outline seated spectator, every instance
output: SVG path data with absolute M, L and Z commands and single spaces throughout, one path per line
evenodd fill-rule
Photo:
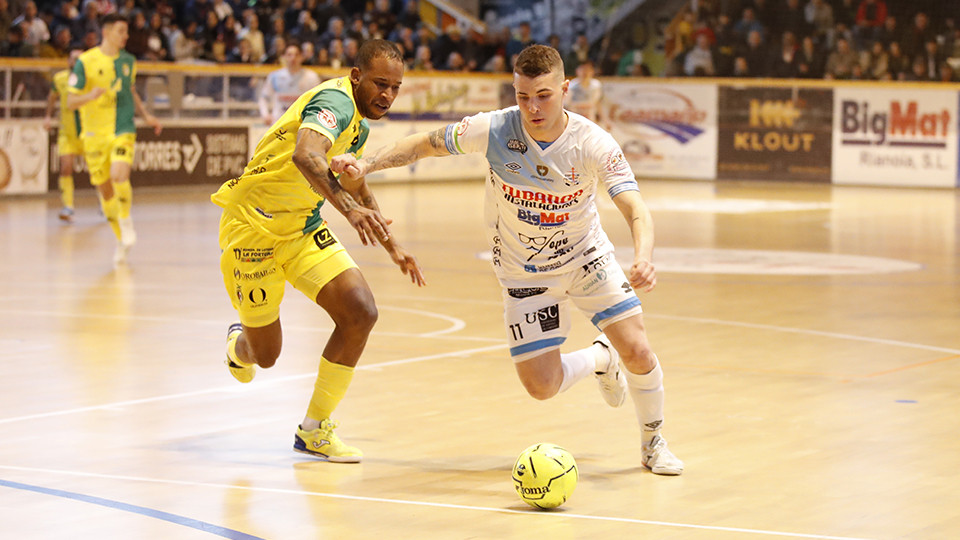
M 412 69 L 417 70 L 433 70 L 434 68 L 431 58 L 431 48 L 427 45 L 418 45 Z
M 683 71 L 687 76 L 694 76 L 695 72 L 699 76 L 714 76 L 716 72 L 713 57 L 713 53 L 710 47 L 709 39 L 706 35 L 702 34 L 698 36 L 696 45 L 685 55 Z
M 825 70 L 825 77 L 829 79 L 850 79 L 854 65 L 859 65 L 859 60 L 856 52 L 852 50 L 848 41 L 842 37 L 837 40 L 837 48 L 828 57 Z
M 36 52 L 35 48 L 24 41 L 24 35 L 25 33 L 23 25 L 18 24 L 13 26 L 8 30 L 6 42 L 0 42 L 0 56 L 11 57 L 36 57 Z
M 397 23 L 397 18 L 390 8 L 390 0 L 375 0 L 373 9 L 369 11 L 364 15 L 364 19 L 367 24 L 375 24 L 376 26 L 383 35 L 390 35 Z
M 370 38 L 368 29 L 362 17 L 358 14 L 351 19 L 349 27 L 345 31 L 346 38 L 353 39 L 360 43 Z
M 24 10 L 23 14 L 13 20 L 12 24 L 21 26 L 23 30 L 23 42 L 35 49 L 42 43 L 48 42 L 51 36 L 48 28 L 44 20 L 38 16 L 38 9 L 36 3 L 31 0 L 24 3 Z
M 465 52 L 465 43 L 460 28 L 455 24 L 450 24 L 445 29 L 443 33 L 434 40 L 431 49 L 431 57 L 442 64 L 438 68 L 443 69 L 451 52 L 457 52 L 462 56 Z
M 769 69 L 770 54 L 769 49 L 765 46 L 761 32 L 757 30 L 753 30 L 747 36 L 747 41 L 746 46 L 742 48 L 738 55 L 746 59 L 749 68 L 749 72 L 752 77 L 768 77 Z
M 825 39 L 829 39 L 829 35 L 833 30 L 835 24 L 832 6 L 824 0 L 810 0 L 805 9 L 805 19 L 812 29 L 813 37 L 819 42 Z
M 304 41 L 301 45 L 302 55 L 303 59 L 301 63 L 305 66 L 316 66 L 318 63 L 318 59 L 316 49 L 314 43 L 310 41 Z
M 804 11 L 800 4 L 800 0 L 786 0 L 786 4 L 785 8 L 778 9 L 779 29 L 781 33 L 789 32 L 792 33 L 795 39 L 799 39 L 811 33 L 811 26 L 807 23 Z
M 202 47 L 197 39 L 197 22 L 191 19 L 182 30 L 176 26 L 169 37 L 171 51 L 174 61 L 179 62 L 189 61 L 198 59 L 202 52 Z
M 328 49 L 328 58 L 330 67 L 336 69 L 350 67 L 350 64 L 347 63 L 344 48 L 344 42 L 340 39 L 334 39 L 330 41 Z
M 733 77 L 744 78 L 752 77 L 754 76 L 750 71 L 749 65 L 747 59 L 743 56 L 738 56 L 734 58 Z
M 887 17 L 887 7 L 884 0 L 861 0 L 857 10 L 854 29 L 854 41 L 857 50 L 863 50 L 867 48 L 867 44 L 879 39 L 882 29 Z
M 895 41 L 899 42 L 901 37 L 900 29 L 897 24 L 896 16 L 888 15 L 881 30 L 880 29 L 878 40 L 882 42 L 885 47 L 889 47 L 889 44 Z
M 590 45 L 586 34 L 582 33 L 578 33 L 571 47 L 569 52 L 564 58 L 564 65 L 567 77 L 574 75 L 576 68 L 582 63 L 590 60 Z
M 319 37 L 319 46 L 329 49 L 333 40 L 341 40 L 346 39 L 345 26 L 344 19 L 337 17 L 332 17 L 329 21 L 327 30 Z M 333 61 L 333 55 L 331 55 L 331 61 Z
M 876 80 L 882 80 L 884 76 L 889 70 L 888 55 L 883 43 L 879 40 L 874 42 L 870 50 L 862 52 L 860 63 L 866 78 Z
M 419 14 L 419 5 L 417 0 L 406 0 L 404 3 L 404 7 L 397 19 L 397 24 L 403 26 L 413 29 L 419 27 L 421 23 L 421 18 Z
M 888 70 L 894 80 L 900 80 L 904 74 L 910 71 L 912 63 L 907 56 L 903 54 L 899 42 L 895 41 L 889 44 L 888 49 L 887 61 L 888 65 Z
M 417 46 L 413 29 L 409 27 L 398 26 L 395 35 L 394 41 L 400 48 L 403 54 L 404 62 L 407 67 L 411 67 L 415 56 Z
M 942 62 L 939 67 L 939 76 L 937 79 L 938 82 L 942 82 L 953 83 L 958 82 L 958 78 L 955 75 L 954 70 L 948 62 Z
M 140 60 L 144 60 L 148 48 L 147 43 L 149 35 L 149 29 L 147 25 L 146 17 L 142 10 L 137 9 L 133 13 L 131 22 L 128 26 L 128 32 L 129 36 L 125 47 L 126 51 L 133 55 Z
M 905 72 L 900 75 L 900 80 L 921 82 L 930 80 L 927 74 L 927 68 L 923 56 L 917 56 L 912 63 L 909 71 Z
M 729 16 L 725 13 L 721 13 L 718 17 L 717 22 L 713 29 L 716 41 L 715 48 L 715 60 L 717 75 L 723 77 L 732 75 L 735 55 L 739 47 L 738 37 L 734 30 Z
M 257 64 L 258 60 L 254 53 L 251 45 L 249 39 L 243 38 L 238 41 L 237 47 L 229 52 L 227 61 L 231 63 L 248 64 Z
M 762 40 L 767 29 L 756 18 L 755 13 L 753 8 L 748 7 L 743 10 L 741 19 L 733 26 L 734 31 L 739 37 L 740 42 L 745 43 L 749 38 L 748 36 L 753 32 L 758 32 Z
M 800 76 L 798 50 L 795 35 L 791 32 L 787 31 L 782 35 L 780 50 L 772 57 L 769 76 L 781 78 L 796 78 Z
M 824 78 L 824 69 L 827 57 L 811 36 L 807 36 L 802 40 L 800 49 L 797 55 L 797 64 L 798 76 L 802 78 L 816 79 L 820 79 Z
M 505 55 L 509 62 L 512 70 L 514 60 L 516 56 L 521 51 L 528 46 L 536 43 L 532 36 L 531 27 L 530 23 L 525 21 L 519 24 L 511 38 L 506 44 Z
M 359 41 L 349 38 L 344 40 L 343 41 L 343 45 L 344 67 L 350 68 L 356 64 L 356 59 L 359 48 Z
M 237 35 L 239 39 L 247 39 L 250 45 L 252 55 L 257 59 L 254 63 L 261 63 L 264 59 L 266 55 L 266 49 L 264 36 L 262 32 L 259 28 L 259 19 L 251 8 L 243 13 L 244 20 L 246 24 Z
M 900 40 L 902 50 L 905 55 L 911 58 L 923 53 L 924 44 L 935 36 L 929 26 L 929 20 L 926 14 L 922 12 L 918 12 L 914 17 L 914 25 L 904 33 Z
M 508 68 L 506 59 L 503 52 L 498 52 L 489 58 L 482 67 L 482 71 L 489 73 L 508 73 Z

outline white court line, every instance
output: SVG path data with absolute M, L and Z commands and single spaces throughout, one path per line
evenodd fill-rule
M 25 467 L 0 465 L 0 469 L 25 472 L 55 474 L 117 480 L 195 487 L 248 491 L 262 493 L 270 493 L 322 497 L 326 498 L 416 506 L 531 516 L 574 519 L 635 524 L 724 532 L 743 533 L 774 536 L 830 540 L 865 540 L 860 538 L 787 532 L 757 529 L 703 525 L 673 522 L 555 512 L 543 512 L 532 510 L 516 510 L 505 508 L 487 507 L 384 498 L 275 488 L 266 488 L 152 478 Z
M 232 385 L 228 387 L 213 388 L 189 392 L 124 401 L 52 412 L 2 419 L 0 419 L 0 425 L 21 421 L 93 411 L 127 406 L 224 392 L 229 393 L 243 391 L 255 390 L 268 386 L 300 379 L 316 377 L 315 371 L 309 373 L 276 378 L 261 382 L 255 386 L 242 386 Z M 384 367 L 408 364 L 429 360 L 451 357 L 466 356 L 475 353 L 507 348 L 506 344 L 490 346 L 409 358 L 369 365 L 356 366 L 356 370 L 378 371 Z
M 0 309 L 0 314 L 8 314 L 16 316 L 34 316 L 116 320 L 150 322 L 198 324 L 224 326 L 227 319 L 188 319 L 179 317 L 132 315 L 119 315 L 91 313 L 82 313 L 63 311 L 21 310 L 14 310 Z M 431 312 L 380 305 L 379 308 L 420 313 L 437 318 L 455 322 L 450 328 L 433 332 L 419 333 L 379 331 L 374 330 L 371 335 L 395 337 L 430 338 L 445 340 L 470 341 L 503 342 L 503 338 L 492 338 L 469 336 L 451 336 L 445 335 L 461 329 L 466 326 L 462 320 Z M 286 331 L 332 331 L 333 327 L 306 326 L 290 325 L 284 324 L 282 328 Z
M 888 345 L 955 354 L 960 354 L 960 349 L 954 349 L 901 341 L 867 337 L 838 333 L 813 330 L 744 322 L 730 321 L 719 319 L 666 315 L 660 314 L 650 314 L 644 313 L 645 318 L 655 318 L 693 322 L 749 328 L 791 333 L 821 336 L 847 340 L 864 342 L 884 345 Z

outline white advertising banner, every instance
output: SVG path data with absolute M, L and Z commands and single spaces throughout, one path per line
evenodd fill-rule
M 609 129 L 621 146 L 635 174 L 640 177 L 715 179 L 717 164 L 717 85 L 695 84 L 670 85 L 604 80 L 605 114 L 602 123 L 609 123 Z
M 47 134 L 41 122 L 0 122 L 0 195 L 34 193 L 45 193 L 47 189 L 47 171 L 48 167 L 47 144 Z
M 834 89 L 833 150 L 832 181 L 837 184 L 861 184 L 910 186 L 953 187 L 957 185 L 957 161 L 958 157 L 957 128 L 958 95 L 956 91 L 935 89 L 838 87 Z

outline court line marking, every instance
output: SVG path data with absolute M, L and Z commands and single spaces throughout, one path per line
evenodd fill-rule
M 200 390 L 117 402 L 16 417 L 0 419 L 0 425 L 22 421 L 100 410 L 129 406 L 208 394 L 254 391 L 274 385 L 294 380 L 317 377 L 315 372 L 276 378 L 261 382 L 255 386 L 235 385 Z M 354 369 L 364 371 L 378 371 L 384 367 L 396 366 L 443 358 L 468 356 L 472 354 L 507 348 L 506 343 L 496 345 L 402 359 L 375 364 L 366 364 L 358 366 Z
M 726 532 L 757 534 L 761 535 L 829 540 L 867 540 L 862 538 L 777 531 L 757 529 L 703 525 L 685 523 L 579 514 L 560 512 L 547 512 L 443 503 L 329 493 L 277 488 L 268 488 L 200 482 L 192 482 L 176 480 L 60 470 L 4 465 L 0 465 L 0 469 L 25 472 L 55 474 L 105 479 L 221 489 L 232 489 L 263 493 L 270 493 L 330 498 L 347 500 L 462 510 L 560 518 L 565 518 L 647 525 Z
M 758 329 L 790 333 L 813 335 L 855 341 L 933 351 L 960 355 L 960 349 L 955 349 L 887 339 L 867 337 L 840 333 L 779 326 L 755 323 L 750 323 L 708 318 L 643 313 L 645 318 L 675 320 Z
M 141 515 L 169 522 L 233 540 L 266 540 L 262 538 L 195 519 L 163 511 L 104 498 L 73 492 L 4 480 L 0 478 L 0 487 L 5 487 L 22 490 L 69 499 Z

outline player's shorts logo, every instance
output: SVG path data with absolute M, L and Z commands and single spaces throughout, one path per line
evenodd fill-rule
M 560 325 L 558 304 L 553 305 L 539 310 L 535 312 L 525 314 L 525 322 L 528 324 L 539 323 L 542 332 L 547 332 L 553 330 L 558 329 Z
M 548 287 L 527 287 L 523 288 L 507 288 L 508 295 L 514 298 L 521 299 L 538 295 L 547 291 Z
M 267 295 L 265 289 L 261 288 L 255 288 L 248 293 L 248 297 L 252 304 L 252 307 L 258 307 L 264 305 L 266 302 Z
M 336 240 L 327 228 L 321 228 L 315 233 L 313 237 L 315 242 L 319 249 L 324 249 L 336 243 Z

